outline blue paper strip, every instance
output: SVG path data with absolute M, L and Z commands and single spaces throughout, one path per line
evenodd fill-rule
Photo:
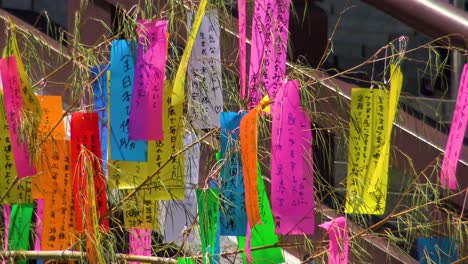
M 107 153 L 108 131 L 108 114 L 107 110 L 108 102 L 107 72 L 104 72 L 109 65 L 100 65 L 102 66 L 91 67 L 91 78 L 94 79 L 99 76 L 97 80 L 93 84 L 94 102 L 95 110 L 99 116 L 99 129 L 101 146 L 103 163 L 103 167 L 104 175 L 108 176 L 107 171 L 107 159 L 108 151 Z
M 245 195 L 244 180 L 242 172 L 242 167 L 239 144 L 239 130 L 240 122 L 245 113 L 240 114 L 236 112 L 222 112 L 220 116 L 221 136 L 221 157 L 226 160 L 223 168 L 221 171 L 221 177 L 222 181 L 221 192 L 223 199 L 221 199 L 221 208 L 220 221 L 221 225 L 220 234 L 227 236 L 246 236 L 247 219 L 245 203 Z
M 111 156 L 111 160 L 142 161 L 147 161 L 147 141 L 129 140 L 128 133 L 129 116 L 132 90 L 134 79 L 135 53 L 137 43 L 125 40 L 115 40 L 112 42 L 110 72 L 111 70 L 110 99 L 110 128 L 111 136 L 110 140 Z
M 417 242 L 418 258 L 420 263 L 423 264 L 431 263 L 446 264 L 452 263 L 458 259 L 458 253 L 456 249 L 456 243 L 453 239 L 445 238 L 417 238 Z

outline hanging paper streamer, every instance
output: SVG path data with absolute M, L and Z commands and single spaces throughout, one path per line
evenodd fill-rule
M 16 57 L 16 67 L 11 70 L 16 70 L 19 74 L 19 82 L 23 108 L 24 111 L 29 118 L 29 122 L 33 123 L 35 128 L 36 126 L 37 128 L 35 120 L 40 120 L 41 116 L 41 109 L 38 101 L 34 93 L 29 80 L 26 74 L 17 42 L 16 35 L 16 27 L 14 23 L 10 21 L 10 30 L 11 35 L 8 41 L 6 46 L 3 51 L 3 58 L 10 56 Z
M 289 16 L 290 0 L 256 0 L 254 3 L 254 14 L 252 22 L 252 39 L 249 74 L 249 81 L 248 104 L 249 109 L 255 107 L 260 101 L 263 94 L 267 93 L 271 99 L 274 99 L 281 82 L 286 74 L 286 63 L 288 36 Z M 263 87 L 266 91 L 262 91 Z
M 111 74 L 110 96 L 109 94 L 110 108 L 110 142 L 111 160 L 141 161 L 147 161 L 147 141 L 140 141 L 130 140 L 128 132 L 130 108 L 132 95 L 132 89 L 134 81 L 134 77 L 135 57 L 133 52 L 136 48 L 136 43 L 125 40 L 115 40 L 112 42 L 110 70 Z
M 36 202 L 36 222 L 35 226 L 34 243 L 34 250 L 36 251 L 40 251 L 41 249 L 41 243 L 43 231 L 43 225 L 44 205 L 44 199 L 38 199 Z M 43 263 L 42 259 L 38 259 L 37 262 L 42 263 Z
M 34 204 L 16 204 L 12 206 L 9 226 L 8 243 L 8 250 L 29 250 L 29 239 L 32 216 L 34 209 Z M 26 264 L 28 260 L 24 259 L 25 260 L 15 260 L 15 263 Z
M 239 40 L 239 59 L 240 93 L 240 99 L 245 99 L 246 79 L 247 49 L 246 40 L 246 25 L 247 21 L 246 16 L 246 0 L 238 0 L 238 18 Z
M 216 252 L 216 238 L 219 220 L 219 189 L 209 189 L 205 190 L 196 190 L 198 208 L 199 212 L 200 233 L 202 248 L 202 256 L 208 255 L 210 259 L 209 262 L 204 256 L 204 263 L 213 263 L 213 259 Z
M 346 213 L 382 215 L 385 209 L 387 190 L 388 173 L 389 151 L 389 146 L 384 144 L 388 139 L 387 129 L 392 129 L 385 125 L 388 123 L 389 101 L 386 91 L 377 89 L 353 88 L 351 96 L 351 115 L 347 171 L 347 190 L 345 210 Z M 369 191 L 371 178 L 377 168 L 380 156 L 384 156 L 384 162 L 380 168 L 377 188 L 371 192 Z
M 39 128 L 39 134 L 41 139 L 44 139 L 49 133 L 51 137 L 46 139 L 57 140 L 65 140 L 65 128 L 64 123 L 62 119 L 62 100 L 61 96 L 38 96 L 39 101 L 42 114 L 41 122 Z
M 10 221 L 11 209 L 10 205 L 3 205 L 3 209 L 4 227 L 4 243 L 3 250 L 7 251 L 8 249 L 8 241 L 9 225 Z M 3 259 L 2 264 L 6 264 L 8 260 L 4 260 Z
M 149 196 L 147 192 L 143 189 L 138 191 L 137 193 L 130 198 L 124 201 L 123 205 L 124 219 L 124 223 L 125 227 L 130 228 L 144 229 L 155 230 L 159 230 L 158 213 L 158 202 L 148 198 Z M 128 192 L 123 192 L 124 196 L 128 196 Z
M 172 104 L 175 105 L 183 104 L 185 100 L 185 81 L 187 69 L 188 64 L 196 38 L 204 16 L 208 0 L 201 0 L 197 11 L 197 15 L 192 26 L 179 66 L 176 75 L 174 82 L 174 87 L 172 95 Z
M 134 229 L 129 230 L 129 255 L 147 256 L 151 256 L 152 254 L 152 230 L 150 229 L 132 228 Z M 130 262 L 133 263 L 143 263 L 141 262 Z
M 257 177 L 257 128 L 258 110 L 254 109 L 243 117 L 240 123 L 240 139 L 241 149 L 242 167 L 244 179 L 246 209 L 248 221 L 252 227 L 257 224 L 260 219 Z
M 452 239 L 446 238 L 417 238 L 417 247 L 419 263 L 422 264 L 434 263 L 441 264 L 448 264 L 454 262 L 458 260 L 458 253 L 456 247 L 456 241 Z
M 449 135 L 441 168 L 441 185 L 452 190 L 456 190 L 456 174 L 458 162 L 468 122 L 468 64 L 465 64 L 463 72 L 460 81 L 459 89 Z
M 15 57 L 8 57 L 8 58 L 0 60 L 0 70 L 5 100 L 5 107 L 7 114 L 7 120 L 11 138 L 14 157 L 16 164 L 21 164 L 21 166 L 17 166 L 17 175 L 19 179 L 34 175 L 36 174 L 36 170 L 31 160 L 27 142 L 25 141 L 20 141 L 21 135 L 19 135 L 19 125 L 21 124 L 23 107 L 23 102 L 22 104 L 20 81 L 18 75 Z
M 328 264 L 348 264 L 348 254 L 349 246 L 348 229 L 345 217 L 338 217 L 330 221 L 318 225 L 328 231 L 330 241 L 329 248 Z
M 178 258 L 177 261 L 178 264 L 196 264 L 196 262 L 194 258 Z
M 229 112 L 222 112 L 220 116 L 221 128 L 221 156 L 224 160 L 224 166 L 221 171 L 221 193 L 222 197 L 221 201 L 221 212 L 220 219 L 221 227 L 220 229 L 221 235 L 234 236 L 246 236 L 247 217 L 246 213 L 244 180 L 242 164 L 239 149 L 239 139 L 240 123 L 245 113 Z
M 279 91 L 272 108 L 272 135 L 271 139 L 272 153 L 272 176 L 271 180 L 272 186 L 272 194 L 271 194 L 273 214 L 275 219 L 276 233 L 294 235 L 313 234 L 315 223 L 313 170 L 312 166 L 313 162 L 311 153 L 312 145 L 311 123 L 306 113 L 301 110 L 299 88 L 299 82 L 295 80 L 293 81 L 288 81 Z
M 194 241 L 194 230 L 188 230 L 191 226 L 197 214 L 196 191 L 199 179 L 200 153 L 200 145 L 197 143 L 190 148 L 184 153 L 185 161 L 185 199 L 182 201 L 168 201 L 164 202 L 163 213 L 166 217 L 164 223 L 164 243 L 177 242 L 182 242 L 185 238 L 189 243 Z M 185 134 L 184 139 L 184 148 L 193 144 L 197 139 L 194 134 Z
M 108 140 L 108 82 L 110 78 L 108 78 L 108 71 L 106 71 L 109 65 L 103 65 L 95 67 L 91 67 L 91 78 L 93 79 L 98 78 L 93 84 L 94 104 L 94 110 L 98 113 L 99 117 L 99 128 L 101 147 L 102 154 L 103 160 L 103 165 L 104 175 L 107 175 Z
M 258 164 L 257 180 L 260 209 L 261 219 L 261 223 L 254 226 L 250 231 L 250 245 L 248 242 L 246 237 L 241 236 L 237 237 L 240 250 L 246 250 L 242 255 L 244 263 L 247 263 L 247 259 L 251 259 L 250 263 L 254 264 L 273 263 L 271 264 L 280 263 L 284 263 L 284 259 L 282 253 L 281 247 L 274 247 L 258 250 L 251 251 L 250 255 L 247 255 L 251 247 L 253 248 L 273 245 L 279 242 L 278 236 L 275 233 L 275 225 L 263 178 Z
M 139 44 L 137 50 L 137 60 L 135 70 L 135 80 L 133 84 L 133 91 L 132 96 L 128 130 L 130 139 L 135 140 L 157 140 L 161 141 L 164 137 L 163 132 L 162 110 L 164 82 L 166 61 L 166 55 L 168 47 L 168 41 L 166 35 L 168 20 L 153 21 L 147 20 L 139 20 L 137 26 Z
M 91 112 L 87 113 L 81 112 L 72 113 L 71 126 L 71 166 L 73 174 L 73 186 L 76 230 L 82 233 L 85 222 L 83 222 L 83 215 L 89 211 L 88 209 L 95 201 L 90 201 L 87 199 L 88 195 L 88 180 L 89 170 L 94 176 L 94 188 L 97 200 L 97 207 L 99 211 L 98 218 L 106 216 L 108 212 L 106 188 L 102 168 L 102 156 L 99 135 L 98 120 L 99 118 L 97 112 Z M 109 221 L 107 217 L 100 222 L 103 227 L 109 227 Z M 91 215 L 86 215 L 86 223 L 92 220 Z
M 223 108 L 221 60 L 220 49 L 220 28 L 217 10 L 207 11 L 202 21 L 191 55 L 188 67 L 187 77 L 190 96 L 188 107 L 188 111 L 191 121 L 196 128 L 203 129 L 207 129 L 219 127 L 219 114 Z M 187 18 L 187 24 L 191 27 L 193 20 L 194 12 L 189 12 Z
M 74 211 L 72 186 L 73 180 L 70 171 L 70 146 L 69 141 L 61 140 L 47 140 L 41 146 L 41 159 L 38 165 L 39 176 L 33 178 L 32 191 L 32 195 L 34 199 L 44 199 L 43 233 L 41 246 L 42 250 L 62 250 L 66 249 L 73 243 L 74 231 Z M 46 110 L 43 115 L 46 116 Z
M 6 190 L 10 190 L 5 195 L 3 200 L 1 202 L 2 204 L 25 203 L 31 202 L 31 178 L 24 178 L 16 182 L 17 176 L 16 165 L 12 149 L 12 144 L 8 127 L 6 114 L 4 104 L 3 90 L 0 89 L 0 149 L 3 149 L 3 157 L 0 161 L 0 166 L 4 172 L 0 174 L 0 190 L 3 190 L 2 195 Z M 12 183 L 15 186 L 11 187 Z M 2 87 L 0 82 L 0 88 Z
M 378 134 L 376 138 L 378 146 L 377 151 L 380 151 L 372 155 L 372 161 L 370 165 L 372 169 L 367 170 L 369 175 L 371 180 L 368 192 L 376 192 L 383 179 L 381 175 L 382 171 L 388 171 L 389 157 L 391 137 L 391 134 L 398 106 L 399 98 L 403 81 L 403 76 L 399 66 L 390 65 L 391 77 L 390 85 L 389 105 L 386 111 L 386 117 L 384 125 L 385 127 L 383 147 L 380 147 L 381 143 L 378 139 L 383 131 L 381 121 L 385 119 L 379 116 L 376 132 Z M 380 155 L 382 152 L 388 152 L 388 155 Z M 378 107 L 383 108 L 380 104 Z M 387 181 L 385 177 L 385 185 Z M 378 112 L 377 115 L 381 115 Z

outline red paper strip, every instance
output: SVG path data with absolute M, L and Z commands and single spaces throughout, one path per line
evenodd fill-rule
M 136 61 L 131 105 L 129 117 L 129 138 L 132 140 L 163 140 L 163 126 L 162 115 L 163 93 L 165 72 L 166 60 L 166 52 L 168 48 L 168 44 L 166 32 L 168 21 L 164 20 L 158 21 L 142 20 L 138 22 L 137 28 L 139 43 L 137 50 L 137 61 Z
M 92 221 L 92 215 L 89 215 L 88 207 L 93 203 L 87 200 L 88 194 L 87 166 L 92 166 L 93 171 L 97 206 L 98 210 L 98 218 L 107 216 L 108 212 L 106 188 L 102 165 L 102 159 L 98 121 L 99 117 L 97 112 L 74 112 L 71 118 L 71 160 L 73 175 L 73 185 L 75 216 L 75 224 L 77 231 L 82 232 L 88 224 L 83 222 L 83 215 L 87 214 L 86 217 L 86 222 Z M 100 227 L 109 228 L 109 221 L 107 217 L 101 220 Z
M 12 141 L 12 147 L 19 179 L 30 176 L 36 175 L 36 170 L 31 160 L 27 142 L 25 141 L 20 141 L 19 128 L 22 118 L 21 118 L 23 106 L 20 88 L 20 82 L 17 70 L 17 66 L 15 57 L 9 57 L 4 59 L 0 59 L 0 70 L 3 86 L 5 102 L 5 107 L 7 114 L 7 120 L 10 132 L 10 136 Z

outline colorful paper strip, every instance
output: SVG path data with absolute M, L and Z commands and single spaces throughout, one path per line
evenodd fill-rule
M 346 221 L 346 218 L 341 216 L 334 219 L 330 221 L 318 225 L 328 231 L 330 241 L 329 244 L 329 249 L 328 264 L 347 264 L 348 262 L 349 241 L 348 234 L 348 229 Z

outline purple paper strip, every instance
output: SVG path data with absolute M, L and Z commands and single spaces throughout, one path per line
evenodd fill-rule
M 26 141 L 20 142 L 18 132 L 19 134 L 19 126 L 22 118 L 21 113 L 23 106 L 20 89 L 20 82 L 17 70 L 16 57 L 9 57 L 4 59 L 0 59 L 0 70 L 2 79 L 5 102 L 5 108 L 7 115 L 7 121 L 9 128 L 12 144 L 12 148 L 16 165 L 18 179 L 21 179 L 26 177 L 36 175 L 36 170 L 31 160 L 27 142 Z
M 294 235 L 313 234 L 315 224 L 313 170 L 312 163 L 312 155 L 311 151 L 312 145 L 311 123 L 307 115 L 302 111 L 300 106 L 299 83 L 296 79 L 288 82 L 281 87 L 272 108 L 272 175 L 271 184 L 272 182 L 272 194 L 271 194 L 273 214 L 275 219 L 276 233 Z
M 151 229 L 132 228 L 129 232 L 129 254 L 132 255 L 147 256 L 151 256 L 152 254 L 152 241 L 151 237 L 152 231 Z M 131 262 L 134 263 L 142 263 L 140 262 Z
M 254 7 L 254 14 L 252 24 L 252 39 L 250 63 L 249 74 L 248 99 L 248 108 L 252 109 L 259 103 L 265 93 L 268 93 L 270 100 L 274 100 L 276 93 L 280 86 L 281 81 L 285 78 L 286 72 L 286 62 L 288 35 L 290 0 L 255 0 Z
M 330 241 L 328 263 L 331 264 L 348 264 L 348 250 L 349 244 L 348 239 L 348 229 L 345 217 L 338 217 L 330 221 L 318 225 L 328 231 Z
M 238 0 L 238 17 L 239 39 L 239 58 L 240 92 L 240 99 L 245 99 L 246 77 L 246 55 L 247 51 L 246 42 L 246 0 Z
M 42 224 L 44 212 L 44 199 L 38 199 L 36 204 L 36 228 L 34 246 L 34 250 L 38 251 L 41 250 L 41 240 L 43 229 L 43 224 Z
M 5 229 L 4 234 L 4 245 L 3 249 L 4 251 L 8 251 L 8 233 L 9 225 L 10 221 L 11 209 L 10 205 L 3 205 L 3 209 L 4 225 Z M 8 260 L 6 259 L 2 261 L 2 264 L 4 264 L 8 263 Z
M 460 81 L 459 89 L 454 113 L 450 129 L 448 140 L 446 147 L 441 169 L 441 185 L 447 188 L 453 190 L 457 189 L 456 182 L 456 172 L 462 146 L 468 121 L 468 64 L 465 64 L 463 72 Z
M 139 20 L 137 27 L 139 42 L 137 50 L 137 59 L 135 67 L 134 81 L 129 118 L 129 139 L 134 140 L 155 140 L 162 141 L 164 137 L 163 132 L 162 109 L 163 92 L 168 43 L 167 40 L 167 20 L 152 21 L 148 20 Z

